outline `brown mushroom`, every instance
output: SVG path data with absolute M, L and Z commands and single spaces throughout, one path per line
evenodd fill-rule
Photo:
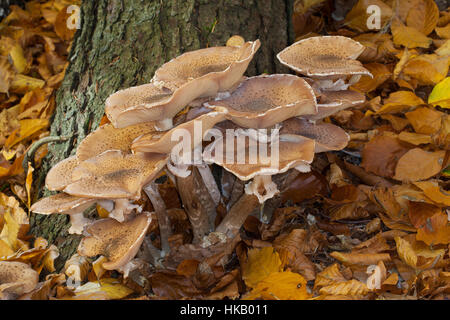
M 64 188 L 64 192 L 79 197 L 87 197 L 101 199 L 118 199 L 122 198 L 133 199 L 139 199 L 141 193 L 141 189 L 155 178 L 163 168 L 167 162 L 167 155 L 157 154 L 127 154 L 118 150 L 109 150 L 87 160 L 80 162 L 78 166 L 72 172 L 72 182 Z
M 20 262 L 4 261 L 0 261 L 0 300 L 14 299 L 21 295 L 32 291 L 37 286 L 39 279 L 39 274 L 34 270 L 27 264 Z
M 316 121 L 317 120 L 323 119 L 340 111 L 348 108 L 357 106 L 363 104 L 366 100 L 364 95 L 358 92 L 351 90 L 341 90 L 339 91 L 325 91 L 321 92 L 321 93 L 317 107 L 318 107 L 318 113 L 314 115 L 306 116 L 304 118 Z
M 269 140 L 266 138 L 258 141 L 253 134 L 247 134 L 244 130 L 236 135 L 232 135 L 228 134 L 221 138 L 217 138 L 214 142 L 207 146 L 203 154 L 204 161 L 208 163 L 215 163 L 221 166 L 226 170 L 231 172 L 244 182 L 254 178 L 254 181 L 246 185 L 246 193 L 251 193 L 256 195 L 261 203 L 270 198 L 278 192 L 276 187 L 271 180 L 272 175 L 285 172 L 290 169 L 296 167 L 301 170 L 305 165 L 307 168 L 314 158 L 314 151 L 315 145 L 314 140 L 304 137 L 296 135 L 281 135 L 277 138 Z M 278 148 L 278 159 L 270 158 L 277 153 Z M 266 150 L 266 152 L 261 153 L 261 150 Z
M 70 216 L 71 226 L 68 231 L 71 234 L 82 234 L 85 226 L 93 222 L 93 220 L 84 217 L 83 212 L 96 203 L 95 199 L 75 197 L 64 193 L 54 195 L 44 198 L 32 205 L 30 210 L 35 213 L 46 215 L 57 213 L 62 214 L 66 214 Z
M 83 238 L 80 243 L 78 249 L 78 254 L 82 256 L 93 257 L 101 254 L 109 260 L 103 263 L 103 269 L 112 270 L 120 268 L 127 264 L 137 253 L 143 241 L 152 220 L 150 214 L 142 213 L 135 218 L 129 221 L 121 223 L 113 219 L 104 219 L 96 221 L 87 227 L 86 231 L 90 236 Z
M 227 118 L 237 124 L 244 127 L 251 128 L 265 128 L 270 127 L 287 119 L 295 116 L 310 115 L 317 113 L 316 99 L 313 91 L 309 84 L 303 79 L 293 75 L 283 74 L 268 75 L 252 77 L 245 80 L 229 96 L 222 99 L 218 98 L 214 101 L 206 103 L 205 105 L 214 108 L 223 107 L 228 109 Z
M 315 153 L 340 150 L 345 148 L 349 140 L 349 135 L 341 128 L 332 124 L 326 123 L 315 124 L 305 119 L 296 118 L 292 118 L 285 121 L 281 124 L 280 136 L 287 136 L 291 134 L 303 136 L 315 140 Z
M 72 172 L 74 168 L 78 165 L 78 161 L 76 156 L 71 156 L 61 161 L 51 168 L 46 177 L 45 182 L 46 188 L 51 191 L 59 191 L 63 190 L 66 186 L 72 182 Z
M 303 39 L 282 50 L 277 56 L 278 60 L 284 65 L 294 70 L 299 73 L 312 78 L 324 80 L 323 85 L 332 90 L 345 89 L 351 84 L 358 80 L 361 75 L 373 76 L 356 58 L 364 51 L 364 46 L 355 40 L 341 36 L 320 36 Z M 346 85 L 343 80 L 348 76 L 352 76 L 350 83 Z
M 109 150 L 120 150 L 126 153 L 129 153 L 132 142 L 137 138 L 143 135 L 157 131 L 153 122 L 147 122 L 134 125 L 119 129 L 115 128 L 112 124 L 106 124 L 100 127 L 91 133 L 85 138 L 81 142 L 77 149 L 76 156 L 79 162 L 86 160 Z
M 248 42 L 239 47 L 213 47 L 185 53 L 166 63 L 157 70 L 153 79 L 152 83 L 119 91 L 109 97 L 106 102 L 105 112 L 114 126 L 120 128 L 134 124 L 151 121 L 157 121 L 157 128 L 161 131 L 171 129 L 173 117 L 187 105 L 196 99 L 203 97 L 214 96 L 221 91 L 227 91 L 240 81 L 242 76 L 260 45 L 259 39 L 253 42 Z

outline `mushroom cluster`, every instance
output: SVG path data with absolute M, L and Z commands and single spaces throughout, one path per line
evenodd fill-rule
M 153 257 L 152 262 L 156 265 L 171 253 L 171 241 L 172 229 L 164 201 L 154 180 L 165 174 L 177 187 L 193 231 L 193 244 L 203 248 L 225 242 L 234 237 L 250 212 L 224 204 L 224 188 L 219 188 L 211 169 L 213 163 L 245 183 L 244 193 L 253 204 L 262 204 L 280 192 L 273 176 L 292 170 L 309 172 L 315 153 L 344 149 L 350 137 L 340 127 L 319 121 L 338 111 L 363 103 L 366 97 L 347 88 L 362 75 L 371 75 L 356 59 L 365 47 L 346 37 L 332 36 L 308 38 L 295 43 L 278 54 L 279 61 L 305 77 L 288 74 L 263 75 L 246 78 L 244 73 L 260 46 L 259 40 L 220 47 L 213 47 L 185 53 L 161 66 L 156 72 L 150 83 L 118 91 L 106 100 L 105 112 L 111 123 L 103 125 L 86 137 L 80 144 L 75 155 L 63 160 L 51 169 L 46 178 L 46 188 L 59 193 L 40 200 L 32 206 L 31 211 L 41 214 L 68 214 L 71 221 L 69 232 L 84 235 L 77 251 L 79 255 L 90 257 L 102 255 L 109 260 L 103 265 L 105 269 L 124 270 L 144 243 Z M 153 218 L 157 219 L 160 237 L 160 249 L 145 239 Z M 85 217 L 84 211 L 96 204 L 109 211 L 108 217 L 95 220 Z M 143 190 L 152 204 L 155 213 L 145 212 L 138 202 Z M 221 203 L 229 210 L 223 221 L 216 225 L 216 210 Z

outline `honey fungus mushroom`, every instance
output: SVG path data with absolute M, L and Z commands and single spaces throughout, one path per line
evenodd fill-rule
M 261 203 L 274 196 L 278 191 L 277 186 L 271 181 L 271 176 L 276 174 L 285 172 L 290 169 L 296 167 L 302 168 L 304 167 L 308 168 L 314 157 L 315 144 L 314 140 L 304 137 L 292 134 L 287 136 L 282 135 L 272 140 L 266 138 L 261 140 L 255 139 L 255 134 L 245 134 L 245 131 L 241 131 L 238 135 L 227 135 L 217 139 L 205 148 L 203 155 L 204 161 L 208 163 L 214 163 L 221 166 L 226 170 L 237 176 L 240 180 L 244 181 L 253 180 L 246 185 L 245 190 L 247 194 L 253 194 L 258 198 Z M 276 154 L 279 156 L 274 159 L 272 157 Z M 267 150 L 263 154 L 261 150 Z
M 348 86 L 358 81 L 362 75 L 372 76 L 372 74 L 364 67 L 360 61 L 356 60 L 360 54 L 364 51 L 365 47 L 355 40 L 341 36 L 320 36 L 308 38 L 298 41 L 280 52 L 277 56 L 278 60 L 284 65 L 303 75 L 310 77 L 321 83 L 321 89 L 334 91 L 341 90 L 346 90 Z M 345 82 L 349 76 L 349 81 Z
M 116 270 L 126 265 L 137 253 L 143 241 L 152 220 L 150 215 L 146 213 L 142 213 L 133 219 L 126 222 L 121 223 L 113 219 L 108 218 L 96 221 L 87 227 L 86 231 L 89 235 L 81 240 L 77 251 L 80 256 L 93 257 L 99 255 L 103 255 L 109 260 L 103 263 L 103 268 L 110 270 Z
M 106 102 L 105 112 L 114 126 L 120 128 L 143 122 L 156 121 L 158 130 L 169 130 L 173 126 L 172 120 L 175 115 L 190 103 L 198 98 L 215 96 L 218 92 L 227 91 L 240 81 L 249 64 L 260 45 L 259 40 L 251 42 L 247 42 L 240 46 L 232 46 L 214 47 L 188 52 L 181 55 L 164 64 L 156 71 L 151 83 L 118 91 L 109 97 Z
M 317 113 L 316 99 L 313 90 L 307 82 L 301 78 L 293 75 L 283 74 L 277 74 L 273 75 L 250 77 L 243 81 L 228 97 L 222 98 L 218 98 L 214 101 L 206 103 L 205 106 L 214 108 L 221 107 L 228 109 L 227 118 L 237 124 L 243 127 L 259 129 L 262 128 L 268 128 L 289 118 L 304 115 L 312 115 Z
M 27 264 L 20 262 L 4 261 L 0 261 L 0 300 L 14 299 L 21 295 L 30 292 L 35 289 L 38 283 L 39 279 L 38 273 L 34 270 Z

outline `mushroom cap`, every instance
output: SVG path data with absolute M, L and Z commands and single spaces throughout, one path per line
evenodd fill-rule
M 72 172 L 74 168 L 78 165 L 78 161 L 76 156 L 71 156 L 61 161 L 51 168 L 46 177 L 45 182 L 45 186 L 51 191 L 59 191 L 63 190 L 65 186 L 66 186 L 72 182 Z
M 184 53 L 164 64 L 155 72 L 154 81 L 174 91 L 182 86 L 186 83 L 197 79 L 208 78 L 218 83 L 218 91 L 226 91 L 241 79 L 254 55 L 260 46 L 260 40 L 246 42 L 241 46 L 229 46 L 211 47 L 188 52 Z
M 309 138 L 297 135 L 288 135 L 284 136 L 280 135 L 279 144 L 279 160 L 277 164 L 273 165 L 271 163 L 272 146 L 269 139 L 269 143 L 258 141 L 251 135 L 245 138 L 245 145 L 242 143 L 238 143 L 238 137 L 235 135 L 227 135 L 217 139 L 206 147 L 203 154 L 203 160 L 208 163 L 215 163 L 235 175 L 241 180 L 246 181 L 260 175 L 272 175 L 285 172 L 291 168 L 295 167 L 301 164 L 308 164 L 312 162 L 314 157 L 315 141 Z M 260 153 L 252 163 L 249 150 L 252 144 L 256 145 L 260 148 L 266 148 L 267 152 L 263 157 Z M 244 163 L 238 163 L 238 154 L 244 155 L 245 159 Z M 227 148 L 230 144 L 234 146 L 234 152 L 227 152 Z M 222 145 L 222 154 L 217 154 L 216 151 L 221 149 L 215 147 L 220 144 Z
M 290 135 L 291 134 L 303 136 L 315 140 L 315 153 L 330 151 L 341 150 L 346 147 L 350 138 L 348 134 L 341 128 L 335 125 L 327 123 L 314 124 L 305 119 L 296 118 L 292 118 L 283 122 L 280 131 L 280 136 Z
M 35 288 L 38 283 L 39 279 L 39 274 L 34 270 L 27 264 L 20 262 L 4 261 L 0 261 L 0 294 L 4 293 L 9 294 L 21 295 L 27 293 L 31 291 Z
M 129 154 L 131 143 L 138 137 L 151 132 L 157 132 L 153 122 L 147 122 L 134 125 L 119 129 L 115 128 L 112 124 L 106 124 L 100 127 L 96 130 L 88 135 L 85 139 L 84 138 L 78 147 L 76 155 L 79 162 L 83 161 L 109 150 L 120 150 Z
M 80 197 L 87 197 L 101 199 L 118 199 L 122 198 L 135 199 L 139 198 L 142 187 L 154 179 L 167 163 L 168 155 L 150 153 L 128 154 L 118 150 L 109 150 L 82 162 L 73 170 L 72 174 L 73 182 L 66 187 L 63 191 L 69 194 Z
M 248 42 L 240 47 L 214 47 L 188 52 L 166 63 L 157 70 L 153 79 L 152 83 L 119 91 L 110 96 L 106 102 L 105 112 L 113 125 L 120 128 L 138 123 L 152 121 L 161 121 L 172 118 L 187 105 L 198 98 L 213 96 L 219 91 L 225 91 L 231 88 L 240 81 L 250 62 L 260 45 L 259 39 L 253 42 Z
M 35 213 L 47 215 L 55 213 L 62 213 L 69 214 L 86 210 L 97 201 L 95 199 L 85 198 L 76 197 L 68 194 L 60 193 L 55 195 L 49 196 L 42 199 L 32 205 L 30 210 Z
M 173 147 L 179 143 L 179 137 L 176 135 L 177 140 L 172 140 L 174 138 L 174 134 L 183 133 L 181 130 L 186 130 L 182 137 L 186 139 L 186 134 L 191 140 L 191 150 L 195 148 L 199 143 L 201 144 L 203 140 L 196 141 L 195 136 L 196 132 L 196 128 L 201 129 L 200 135 L 202 139 L 207 131 L 213 127 L 217 123 L 225 120 L 225 115 L 228 111 L 224 108 L 217 108 L 217 109 L 201 115 L 194 119 L 181 124 L 174 128 L 163 133 L 151 133 L 138 138 L 133 143 L 131 147 L 134 152 L 148 152 L 165 154 L 169 154 L 172 150 Z
M 97 221 L 87 226 L 86 231 L 90 236 L 83 238 L 78 247 L 78 253 L 82 256 L 92 257 L 100 254 L 108 258 L 108 262 L 103 263 L 103 268 L 109 270 L 113 270 L 121 267 L 128 263 L 137 253 L 151 223 L 152 219 L 150 214 L 143 213 L 131 220 L 121 223 L 113 219 L 108 218 Z
M 294 116 L 313 114 L 317 113 L 316 99 L 313 91 L 311 87 L 306 81 L 299 77 L 293 75 L 283 74 L 276 74 L 246 78 L 229 97 L 205 104 L 206 106 L 215 107 L 223 107 L 228 109 L 227 118 L 241 126 L 249 128 L 266 128 L 274 125 Z
M 358 92 L 351 90 L 343 90 L 339 91 L 324 91 L 321 93 L 320 100 L 317 106 L 318 108 L 318 113 L 313 115 L 305 116 L 305 118 L 312 120 L 319 120 L 327 117 L 347 108 L 354 107 L 363 104 L 366 100 L 364 95 Z
M 284 65 L 304 75 L 315 78 L 320 78 L 333 76 L 341 77 L 349 75 L 365 75 L 372 76 L 370 72 L 364 68 L 360 61 L 355 60 L 364 50 L 364 46 L 355 40 L 341 36 L 320 36 L 303 39 L 282 50 L 277 56 L 278 60 Z

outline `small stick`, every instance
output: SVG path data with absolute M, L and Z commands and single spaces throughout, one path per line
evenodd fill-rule
M 45 137 L 33 143 L 25 154 L 24 158 L 22 162 L 22 167 L 24 168 L 25 172 L 26 173 L 28 169 L 28 163 L 29 159 L 32 159 L 35 153 L 42 145 L 54 142 L 66 141 L 72 137 L 74 135 L 70 135 L 68 136 L 51 136 Z

